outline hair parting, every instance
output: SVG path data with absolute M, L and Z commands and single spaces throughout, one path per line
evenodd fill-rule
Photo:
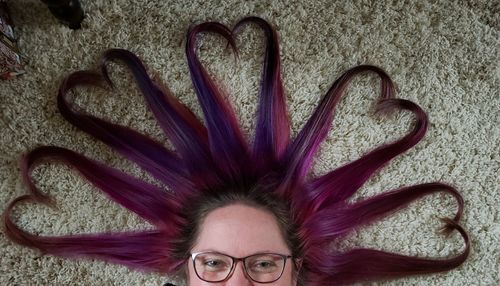
M 262 19 L 257 17 L 248 17 L 239 21 L 235 26 L 233 32 L 239 31 L 244 24 L 253 22 L 257 24 L 265 31 L 266 43 L 265 57 L 263 63 L 261 84 L 260 91 L 260 100 L 258 104 L 257 117 L 255 132 L 255 139 L 252 152 L 253 158 L 256 163 L 256 167 L 262 173 L 267 173 L 282 157 L 286 150 L 289 143 L 290 124 L 286 108 L 285 97 L 282 84 L 280 72 L 280 65 L 278 37 L 276 31 L 266 22 Z
M 208 139 L 207 131 L 205 127 L 195 115 L 184 105 L 177 100 L 167 89 L 163 89 L 162 85 L 153 82 L 148 75 L 144 66 L 139 58 L 134 54 L 126 50 L 120 49 L 112 49 L 105 52 L 101 61 L 101 70 L 107 82 L 112 85 L 108 70 L 106 65 L 109 61 L 116 60 L 120 61 L 126 64 L 132 72 L 144 96 L 149 107 L 155 116 L 166 136 L 172 143 L 187 167 L 190 174 L 203 174 L 207 172 L 203 168 L 213 168 L 214 163 L 210 152 L 207 147 Z M 198 188 L 204 185 L 210 185 L 210 181 L 200 175 L 199 179 L 205 179 L 205 181 L 201 181 L 196 184 Z
M 308 269 L 310 274 L 306 285 L 326 285 L 333 281 L 337 284 L 341 285 L 364 281 L 377 280 L 400 277 L 405 276 L 447 271 L 457 267 L 462 264 L 469 254 L 470 250 L 470 244 L 468 236 L 464 229 L 453 220 L 449 219 L 444 219 L 448 231 L 457 230 L 465 241 L 465 249 L 458 255 L 449 259 L 435 259 L 421 258 L 390 253 L 377 250 L 361 248 L 353 249 L 343 253 L 326 253 L 316 247 L 311 248 L 311 252 L 317 252 L 319 260 L 315 261 L 314 267 Z
M 178 266 L 176 261 L 171 261 L 169 257 L 171 250 L 169 241 L 175 237 L 184 223 L 184 219 L 177 211 L 180 203 L 174 194 L 163 191 L 157 187 L 132 177 L 120 171 L 96 162 L 72 151 L 63 148 L 47 146 L 37 148 L 21 158 L 21 167 L 23 180 L 30 193 L 17 198 L 8 205 L 3 215 L 3 224 L 7 237 L 19 244 L 38 249 L 44 253 L 65 257 L 78 257 L 85 256 L 122 264 L 135 268 L 151 271 L 165 271 Z M 21 229 L 12 221 L 11 214 L 15 206 L 24 202 L 33 202 L 55 207 L 55 203 L 51 197 L 40 192 L 31 179 L 31 172 L 38 164 L 49 160 L 63 162 L 75 169 L 91 183 L 107 195 L 111 199 L 147 220 L 158 228 L 154 230 L 131 232 L 69 235 L 55 237 L 47 236 L 33 235 Z
M 216 33 L 224 37 L 228 42 L 235 52 L 237 53 L 236 44 L 229 28 L 217 22 L 208 22 L 197 25 L 188 32 L 186 47 L 186 52 L 189 69 L 196 94 L 202 109 L 208 131 L 210 149 L 212 154 L 217 160 L 217 169 L 221 169 L 226 180 L 240 180 L 243 173 L 248 174 L 252 170 L 247 170 L 250 165 L 246 163 L 250 160 L 249 149 L 237 121 L 236 117 L 232 108 L 227 102 L 223 95 L 199 60 L 196 54 L 196 40 L 199 33 L 206 32 L 211 32 Z
M 358 159 L 317 178 L 313 179 L 308 183 L 311 190 L 308 194 L 307 202 L 308 207 L 318 210 L 326 206 L 348 199 L 377 171 L 398 155 L 408 150 L 416 144 L 422 139 L 426 132 L 428 123 L 426 115 L 419 106 L 409 101 L 400 99 L 385 99 L 378 104 L 378 112 L 389 109 L 397 108 L 410 111 L 414 113 L 416 117 L 416 122 L 413 130 L 402 138 L 392 143 L 384 145 L 375 149 Z
M 429 183 L 411 186 L 383 193 L 355 203 L 348 203 L 342 202 L 316 212 L 312 215 L 302 222 L 302 236 L 307 244 L 304 248 L 315 245 L 322 245 L 337 239 L 355 228 L 380 219 L 401 209 L 417 199 L 438 192 L 445 192 L 453 196 L 457 203 L 458 208 L 455 216 L 452 220 L 456 223 L 460 221 L 463 211 L 463 200 L 459 193 L 452 187 L 448 185 L 440 183 Z
M 137 164 L 156 178 L 171 188 L 178 190 L 179 195 L 194 189 L 188 177 L 184 163 L 175 153 L 166 149 L 158 142 L 154 141 L 148 137 L 128 128 L 115 124 L 106 121 L 87 114 L 82 111 L 74 110 L 71 105 L 67 97 L 70 90 L 79 85 L 84 85 L 99 86 L 103 83 L 101 75 L 93 72 L 83 71 L 79 71 L 71 74 L 64 80 L 59 90 L 58 99 L 58 108 L 64 118 L 72 124 L 83 131 L 102 141 L 122 155 Z
M 166 187 L 168 191 L 65 148 L 50 146 L 36 148 L 21 158 L 21 174 L 29 194 L 15 198 L 3 212 L 3 225 L 6 235 L 16 243 L 40 250 L 44 253 L 70 258 L 91 257 L 125 265 L 131 268 L 174 275 L 183 267 L 188 249 L 196 234 L 198 219 L 216 207 L 235 202 L 264 206 L 276 216 L 294 256 L 301 259 L 299 285 L 319 285 L 343 284 L 450 270 L 464 262 L 470 251 L 469 237 L 459 223 L 464 209 L 464 200 L 455 188 L 445 183 L 433 182 L 403 187 L 354 202 L 348 201 L 370 178 L 395 158 L 415 146 L 425 135 L 428 125 L 427 115 L 416 103 L 395 97 L 393 82 L 385 71 L 376 66 L 360 65 L 347 70 L 333 83 L 296 137 L 290 139 L 290 126 L 281 74 L 278 34 L 266 20 L 256 17 L 242 18 L 232 29 L 218 22 L 201 23 L 189 29 L 185 49 L 189 71 L 196 95 L 204 116 L 204 123 L 157 79 L 152 79 L 140 58 L 128 50 L 112 49 L 105 52 L 100 60 L 100 72 L 76 71 L 63 80 L 58 93 L 58 108 L 64 118 L 79 129 L 91 135 L 146 171 Z M 12 216 L 13 209 L 20 203 L 31 202 L 54 206 L 55 202 L 50 196 L 39 191 L 31 177 L 34 168 L 46 160 L 67 164 L 110 199 L 152 224 L 154 228 L 146 231 L 48 236 L 31 234 L 16 225 Z M 413 127 L 399 139 L 379 145 L 357 159 L 318 177 L 309 176 L 313 158 L 330 130 L 336 107 L 354 77 L 366 72 L 375 73 L 380 79 L 380 91 L 376 103 L 376 115 L 399 111 L 410 112 L 414 118 Z M 466 247 L 456 256 L 442 259 L 407 256 L 373 249 L 355 248 L 342 252 L 332 247 L 332 243 L 354 230 L 384 218 L 421 198 L 439 192 L 449 194 L 456 200 L 457 210 L 453 218 L 444 218 L 444 233 L 459 232 Z M 254 24 L 264 32 L 265 50 L 262 66 L 255 130 L 251 143 L 247 142 L 227 96 L 202 64 L 197 55 L 197 41 L 200 34 L 210 32 L 222 36 L 237 56 L 236 35 L 248 23 Z M 73 104 L 69 94 L 79 86 L 114 87 L 108 68 L 110 61 L 122 62 L 130 71 L 149 108 L 175 150 L 169 150 L 160 142 L 129 128 L 90 115 Z

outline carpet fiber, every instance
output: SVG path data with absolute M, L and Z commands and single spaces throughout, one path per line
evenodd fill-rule
M 342 71 L 359 64 L 372 64 L 384 68 L 392 77 L 397 87 L 397 96 L 417 103 L 429 114 L 430 122 L 428 134 L 416 147 L 394 160 L 363 186 L 356 198 L 365 197 L 403 186 L 434 181 L 447 182 L 457 187 L 466 200 L 462 224 L 471 235 L 472 249 L 469 259 L 459 268 L 446 273 L 406 278 L 383 283 L 387 285 L 498 285 L 500 281 L 499 170 L 500 139 L 499 52 L 499 6 L 497 1 L 203 1 L 82 1 L 86 16 L 81 30 L 73 31 L 59 24 L 40 1 L 9 1 L 22 52 L 27 56 L 27 75 L 0 83 L 0 205 L 2 210 L 12 199 L 27 192 L 20 182 L 17 160 L 22 153 L 41 145 L 54 145 L 69 148 L 148 180 L 146 174 L 89 136 L 79 131 L 63 120 L 56 107 L 56 93 L 63 77 L 76 70 L 96 68 L 100 55 L 105 49 L 114 47 L 129 49 L 141 57 L 151 72 L 164 81 L 177 97 L 202 117 L 190 81 L 184 53 L 185 35 L 191 25 L 209 20 L 216 20 L 230 26 L 244 16 L 257 15 L 270 21 L 277 28 L 281 45 L 282 75 L 294 136 L 298 132 L 331 84 Z M 59 210 L 24 203 L 14 211 L 17 224 L 35 233 L 48 235 L 141 229 L 149 227 L 146 223 L 108 200 L 67 167 L 60 164 L 45 164 L 36 169 L 34 175 L 38 186 L 57 199 Z M 352 82 L 337 110 L 333 127 L 315 159 L 314 174 L 321 174 L 350 161 L 381 144 L 398 138 L 412 126 L 412 116 L 403 112 L 388 118 L 374 116 L 372 108 L 378 93 L 378 80 L 373 75 L 361 75 Z M 170 279 L 159 275 L 134 272 L 124 267 L 91 260 L 73 261 L 40 255 L 37 251 L 15 245 L 0 233 L 0 285 L 161 285 Z M 411 255 L 446 258 L 461 251 L 463 244 L 456 232 L 447 239 L 438 233 L 440 217 L 453 215 L 455 208 L 454 201 L 446 195 L 435 195 L 424 198 L 392 216 L 354 233 L 344 242 L 343 247 L 364 246 Z M 238 65 L 220 37 L 205 33 L 199 43 L 201 60 L 226 88 L 244 129 L 252 134 L 263 48 L 262 32 L 250 24 L 237 36 L 240 57 Z M 126 69 L 118 64 L 112 64 L 112 77 L 116 84 L 115 91 L 80 89 L 76 101 L 78 105 L 93 114 L 136 129 L 160 140 L 162 135 Z

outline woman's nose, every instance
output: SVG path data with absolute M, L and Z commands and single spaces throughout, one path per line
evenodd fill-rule
M 226 280 L 225 286 L 249 286 L 253 285 L 252 281 L 246 276 L 242 263 L 237 263 L 234 270 L 232 274 L 227 281 Z

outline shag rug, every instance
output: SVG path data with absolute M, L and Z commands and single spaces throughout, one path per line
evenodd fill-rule
M 214 19 L 231 26 L 244 16 L 255 15 L 265 18 L 276 27 L 281 43 L 282 76 L 294 135 L 298 132 L 335 79 L 345 70 L 359 64 L 379 65 L 392 76 L 397 88 L 396 96 L 416 102 L 428 113 L 430 123 L 427 135 L 416 147 L 394 160 L 369 181 L 357 194 L 358 199 L 407 185 L 437 181 L 447 182 L 457 187 L 465 199 L 465 210 L 462 224 L 470 234 L 472 249 L 469 259 L 459 268 L 445 273 L 405 278 L 372 285 L 500 285 L 499 168 L 500 143 L 499 46 L 499 5 L 497 1 L 220 1 L 150 1 L 82 1 L 86 16 L 81 30 L 73 31 L 58 23 L 40 0 L 8 1 L 15 22 L 20 48 L 27 58 L 27 73 L 16 79 L 0 82 L 0 210 L 4 209 L 8 202 L 27 191 L 21 184 L 18 160 L 22 153 L 41 145 L 54 145 L 69 148 L 148 180 L 146 174 L 99 142 L 65 122 L 56 107 L 56 94 L 62 79 L 72 71 L 96 68 L 101 53 L 108 48 L 125 48 L 139 55 L 147 65 L 151 74 L 155 74 L 186 104 L 202 118 L 189 77 L 184 51 L 186 33 L 191 25 Z M 34 233 L 49 235 L 149 228 L 147 224 L 105 198 L 73 171 L 61 164 L 45 164 L 36 169 L 34 175 L 38 186 L 57 200 L 59 210 L 28 204 L 20 205 L 15 211 L 15 222 Z M 374 116 L 372 107 L 378 95 L 379 81 L 374 75 L 360 75 L 352 82 L 338 107 L 332 127 L 315 160 L 314 173 L 321 174 L 350 161 L 381 144 L 398 138 L 412 127 L 412 116 L 403 112 L 389 118 Z M 456 232 L 447 239 L 437 232 L 441 225 L 438 217 L 451 217 L 456 208 L 454 201 L 447 195 L 432 195 L 381 221 L 353 233 L 344 243 L 345 247 L 364 246 L 411 255 L 431 257 L 450 257 L 463 250 L 463 242 Z M 0 285 L 161 285 L 170 279 L 160 275 L 135 272 L 121 266 L 90 260 L 73 261 L 42 255 L 36 251 L 13 244 L 1 232 Z M 245 130 L 252 135 L 263 51 L 262 31 L 248 24 L 237 38 L 240 55 L 238 65 L 222 38 L 206 33 L 199 42 L 199 53 L 203 62 L 225 87 Z M 130 73 L 120 64 L 112 64 L 112 77 L 116 84 L 116 90 L 79 89 L 76 103 L 93 114 L 136 129 L 162 141 L 160 130 L 139 94 Z

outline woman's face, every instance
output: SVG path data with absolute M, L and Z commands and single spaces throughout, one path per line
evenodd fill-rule
M 269 212 L 253 207 L 240 204 L 235 204 L 219 208 L 209 213 L 200 227 L 199 235 L 192 250 L 192 253 L 204 252 L 216 252 L 238 258 L 246 257 L 258 253 L 274 253 L 278 254 L 291 255 L 290 250 L 286 244 L 274 215 Z M 293 273 L 293 259 L 286 259 L 284 270 L 281 278 L 274 282 L 264 284 L 255 282 L 250 279 L 245 272 L 242 260 L 235 264 L 234 269 L 229 278 L 222 282 L 212 283 L 206 282 L 200 279 L 195 272 L 192 259 L 188 259 L 188 286 L 206 286 L 223 285 L 228 286 L 233 285 L 237 286 L 258 285 L 281 286 L 292 286 L 296 285 L 295 276 Z M 204 263 L 213 269 L 218 263 L 209 262 Z M 257 269 L 261 269 L 267 263 L 262 263 L 256 262 Z

